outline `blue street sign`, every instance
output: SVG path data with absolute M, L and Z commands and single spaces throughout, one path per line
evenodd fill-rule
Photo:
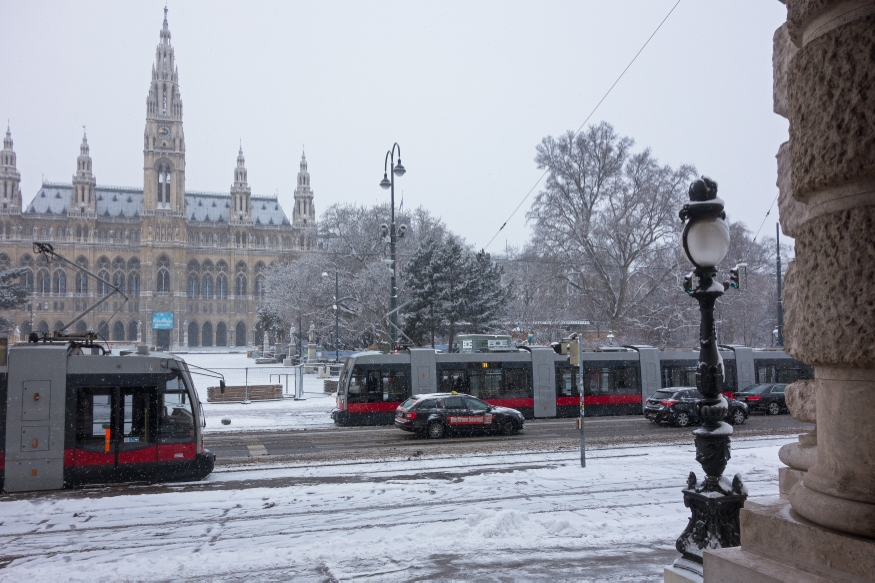
M 171 312 L 153 312 L 152 317 L 152 329 L 174 329 L 174 314 Z

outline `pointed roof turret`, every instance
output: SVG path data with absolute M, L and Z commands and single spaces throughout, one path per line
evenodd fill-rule
M 87 135 L 84 130 L 84 125 L 83 127 L 83 137 L 82 142 L 80 146 L 80 157 L 89 157 L 89 146 L 87 140 Z
M 10 124 L 9 126 L 9 119 L 7 122 L 7 129 L 4 140 L 3 149 L 6 150 L 12 150 L 13 146 L 13 141 L 11 135 Z

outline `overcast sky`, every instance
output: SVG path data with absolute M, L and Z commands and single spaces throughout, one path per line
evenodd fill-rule
M 532 158 L 542 137 L 576 130 L 677 0 L 538 2 L 185 2 L 170 0 L 168 17 L 183 97 L 187 190 L 229 192 L 241 139 L 253 194 L 277 194 L 289 215 L 302 147 L 306 148 L 318 214 L 334 202 L 369 204 L 387 202 L 390 194 L 379 187 L 385 151 L 398 141 L 408 173 L 395 182 L 406 207 L 423 205 L 478 249 L 487 243 L 541 175 Z M 777 194 L 775 152 L 787 136 L 787 122 L 772 112 L 771 35 L 785 19 L 785 7 L 777 0 L 683 0 L 589 123 L 607 121 L 670 166 L 688 162 L 717 181 L 731 219 L 744 221 L 755 233 Z M 143 187 L 142 141 L 151 68 L 162 22 L 164 2 L 26 2 L 2 0 L 0 4 L 0 118 L 10 119 L 25 205 L 33 199 L 42 180 L 71 182 L 85 124 L 98 184 Z M 496 253 L 528 241 L 530 231 L 525 220 L 530 198 L 488 249 Z M 776 204 L 760 236 L 774 236 Z

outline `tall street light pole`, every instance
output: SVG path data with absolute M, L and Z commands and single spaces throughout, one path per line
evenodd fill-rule
M 391 190 L 391 222 L 389 227 L 390 247 L 390 265 L 392 272 L 390 290 L 390 338 L 393 349 L 397 341 L 397 291 L 396 278 L 397 274 L 396 257 L 396 231 L 394 197 L 394 184 L 396 175 L 400 177 L 407 171 L 401 163 L 400 145 L 396 142 L 386 154 L 384 161 L 384 176 L 380 184 L 382 188 Z M 398 154 L 398 161 L 395 165 L 395 152 L 397 148 Z M 391 181 L 388 175 L 391 171 Z
M 689 201 L 678 214 L 685 225 L 682 236 L 683 250 L 695 269 L 684 280 L 684 290 L 698 301 L 701 315 L 700 336 L 700 352 L 696 375 L 696 385 L 703 398 L 696 403 L 696 410 L 703 423 L 694 433 L 697 459 L 706 474 L 701 482 L 691 471 L 683 493 L 685 506 L 691 509 L 692 515 L 686 528 L 676 542 L 676 548 L 684 556 L 675 563 L 675 567 L 691 569 L 701 573 L 704 550 L 740 546 L 739 512 L 747 496 L 740 478 L 737 474 L 731 483 L 721 476 L 730 457 L 730 437 L 734 429 L 724 421 L 728 411 L 728 403 L 721 393 L 724 389 L 725 373 L 717 342 L 714 313 L 715 302 L 730 285 L 715 281 L 718 265 L 728 253 L 730 239 L 723 202 L 717 195 L 717 183 L 703 176 L 689 187 Z
M 335 331 L 334 340 L 336 356 L 335 357 L 335 362 L 339 362 L 339 348 L 338 344 L 339 340 L 339 279 L 337 267 L 335 265 L 335 290 L 334 295 L 333 308 L 335 315 Z M 323 272 L 321 276 L 326 277 L 330 274 Z

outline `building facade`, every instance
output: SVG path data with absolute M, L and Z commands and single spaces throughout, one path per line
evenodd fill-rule
M 33 241 L 50 242 L 60 254 L 120 288 L 128 298 L 127 303 L 116 293 L 74 326 L 77 332 L 91 328 L 108 341 L 141 342 L 165 348 L 213 346 L 243 346 L 261 343 L 257 311 L 263 292 L 263 272 L 270 264 L 315 246 L 316 221 L 306 157 L 302 155 L 290 221 L 275 197 L 251 195 L 242 147 L 238 155 L 229 193 L 186 191 L 183 107 L 166 9 L 148 94 L 143 148 L 144 172 L 142 188 L 98 185 L 93 171 L 87 138 L 84 134 L 71 183 L 44 182 L 31 203 L 24 208 L 11 131 L 7 128 L 0 159 L 0 268 L 21 267 L 27 269 L 22 279 L 33 295 L 25 309 L 10 314 L 23 341 L 32 330 L 47 332 L 59 328 L 109 292 L 110 287 L 72 268 L 52 262 L 33 252 Z

